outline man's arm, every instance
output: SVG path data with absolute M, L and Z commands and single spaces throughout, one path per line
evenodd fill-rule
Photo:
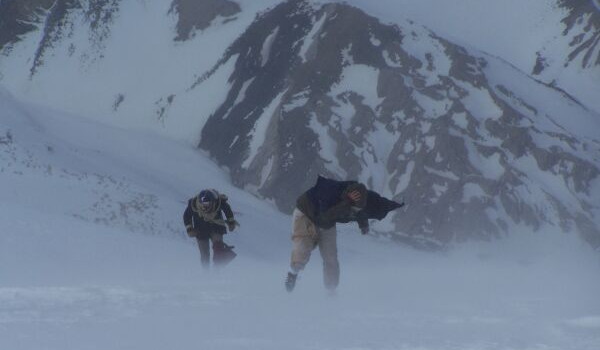
M 361 192 L 360 188 L 361 184 L 356 184 L 346 190 L 337 204 L 329 209 L 323 213 L 319 215 L 318 219 L 323 226 L 326 227 L 334 225 L 339 218 L 347 216 L 351 210 L 352 205 L 356 205 L 362 200 L 366 200 Z
M 239 224 L 234 218 L 234 214 L 230 206 L 227 201 L 226 197 L 222 199 L 221 205 L 221 209 L 224 213 L 226 218 L 226 223 L 229 231 L 233 231 Z
M 364 235 L 369 233 L 369 224 L 368 219 L 367 217 L 363 215 L 359 215 L 357 222 L 362 234 Z
M 335 225 L 336 219 L 343 216 L 350 211 L 351 205 L 350 201 L 344 200 L 340 201 L 340 202 L 323 213 L 319 214 L 317 218 L 319 224 L 325 227 Z
M 183 215 L 183 219 L 186 230 L 189 236 L 193 236 L 192 231 L 193 233 L 193 213 L 188 201 L 188 205 Z
M 229 221 L 234 219 L 234 215 L 232 210 L 230 206 L 227 202 L 226 200 L 221 202 L 221 209 L 222 209 L 225 215 L 227 221 Z

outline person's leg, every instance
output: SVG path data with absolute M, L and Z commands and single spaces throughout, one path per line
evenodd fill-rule
M 325 230 L 321 230 L 319 236 L 319 250 L 323 260 L 323 275 L 325 287 L 329 290 L 335 290 L 339 283 L 340 270 L 339 266 L 337 250 L 337 233 L 335 225 L 333 228 Z
M 292 292 L 295 287 L 297 276 L 300 271 L 304 269 L 310 258 L 311 252 L 315 248 L 317 240 L 317 232 L 315 224 L 299 210 L 296 208 L 293 214 L 292 240 L 293 244 L 291 256 L 290 271 L 287 275 L 285 282 L 285 286 L 288 292 Z
M 213 252 L 215 249 L 215 247 L 217 247 L 216 249 L 218 249 L 223 246 L 224 246 L 223 238 L 223 234 L 215 232 L 211 232 L 210 235 L 210 239 L 212 242 Z
M 207 238 L 198 238 L 199 237 L 195 238 L 197 239 L 198 246 L 200 253 L 201 263 L 204 268 L 208 268 L 210 264 L 210 252 L 209 239 Z
M 317 235 L 316 228 L 312 221 L 296 208 L 293 215 L 293 228 L 292 239 L 293 245 L 292 249 L 290 266 L 292 274 L 296 274 L 304 269 L 310 258 L 311 252 L 315 248 L 317 240 Z

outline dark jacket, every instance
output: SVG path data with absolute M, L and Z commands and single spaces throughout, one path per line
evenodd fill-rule
M 380 220 L 384 218 L 388 212 L 402 206 L 402 204 L 389 200 L 372 191 L 368 191 L 364 185 L 354 181 L 340 181 L 329 179 L 319 176 L 315 185 L 300 196 L 297 201 L 297 208 L 301 211 L 319 227 L 325 229 L 331 228 L 337 223 L 357 222 L 361 229 L 368 229 L 368 219 L 375 219 Z M 353 205 L 347 195 L 354 190 L 360 191 L 362 201 Z
M 208 214 L 212 218 L 208 219 L 202 216 L 196 204 L 196 197 L 190 199 L 184 213 L 183 218 L 186 230 L 193 230 L 198 232 L 197 237 L 203 239 L 208 238 L 210 233 L 218 233 L 223 234 L 227 233 L 226 222 L 230 222 L 234 220 L 234 215 L 225 195 L 220 194 L 212 210 Z M 224 213 L 226 220 L 222 218 Z

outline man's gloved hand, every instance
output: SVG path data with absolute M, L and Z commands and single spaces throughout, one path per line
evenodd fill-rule
M 230 232 L 234 230 L 239 224 L 235 219 L 231 219 L 226 222 L 228 229 Z
M 361 195 L 359 191 L 358 190 L 354 190 L 354 191 L 349 192 L 347 198 L 351 203 L 352 204 L 357 203 L 360 201 L 361 197 Z
M 190 237 L 196 237 L 197 233 L 193 228 L 186 228 L 187 234 Z
M 364 227 L 360 227 L 361 232 L 364 236 L 365 235 L 369 233 L 369 227 L 367 226 L 362 226 Z

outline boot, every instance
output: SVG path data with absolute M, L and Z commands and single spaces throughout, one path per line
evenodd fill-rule
M 291 272 L 288 272 L 285 282 L 285 286 L 287 291 L 290 292 L 292 292 L 295 287 L 296 282 L 297 278 L 298 275 Z

